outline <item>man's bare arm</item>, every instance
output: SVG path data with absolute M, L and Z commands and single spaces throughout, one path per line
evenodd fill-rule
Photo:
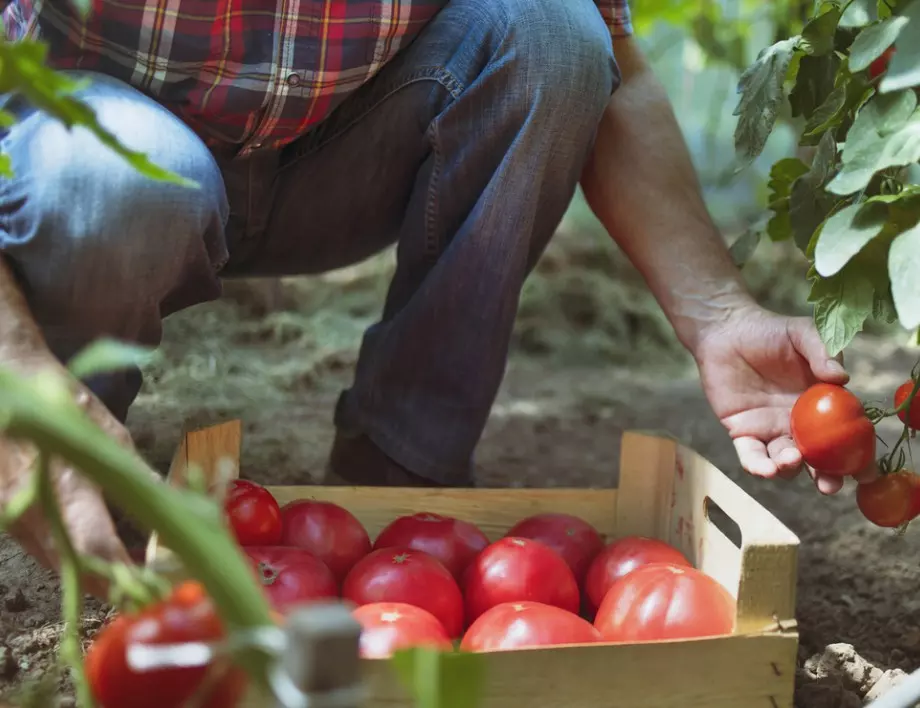
M 741 308 L 753 304 L 723 241 L 706 208 L 697 176 L 666 93 L 633 38 L 614 39 L 615 54 L 623 76 L 623 84 L 614 94 L 599 127 L 595 147 L 583 174 L 582 185 L 587 201 L 607 230 L 643 275 L 683 344 L 693 352 L 703 330 Z

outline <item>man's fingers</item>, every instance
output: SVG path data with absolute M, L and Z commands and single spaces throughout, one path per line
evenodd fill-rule
M 813 374 L 818 380 L 830 383 L 844 384 L 849 380 L 849 376 L 843 364 L 843 356 L 830 357 L 825 346 L 818 333 L 812 320 L 806 317 L 789 319 L 787 327 L 787 333 L 791 342 L 796 349 L 808 362 Z
M 844 487 L 844 478 L 833 476 L 824 475 L 809 467 L 807 468 L 809 473 L 817 489 L 821 494 L 828 495 L 832 495 L 837 493 Z
M 767 452 L 776 465 L 778 470 L 778 476 L 784 479 L 792 479 L 800 473 L 803 466 L 803 459 L 801 453 L 796 447 L 794 442 L 790 436 L 785 435 L 772 440 L 767 446 Z
M 876 463 L 874 461 L 869 467 L 858 474 L 854 476 L 854 478 L 858 484 L 864 484 L 872 482 L 878 479 L 881 475 L 880 471 Z
M 787 407 L 778 404 L 773 407 L 766 407 L 743 411 L 733 415 L 725 417 L 722 422 L 732 437 L 739 439 L 749 437 L 772 440 L 789 434 L 790 426 L 790 409 L 795 399 L 791 399 Z
M 767 478 L 776 477 L 778 470 L 777 465 L 768 455 L 766 446 L 760 440 L 750 437 L 738 437 L 733 442 L 742 468 L 752 475 Z

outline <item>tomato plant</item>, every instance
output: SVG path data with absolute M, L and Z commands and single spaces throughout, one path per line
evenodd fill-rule
M 574 613 L 579 610 L 579 588 L 571 569 L 560 555 L 539 541 L 514 537 L 505 537 L 491 544 L 477 556 L 464 573 L 462 584 L 466 605 L 467 621 L 472 622 L 490 608 L 506 602 L 534 601 L 555 606 Z
M 238 542 L 243 546 L 275 545 L 281 540 L 282 528 L 281 510 L 277 502 L 267 489 L 251 481 L 236 479 L 229 484 L 224 505 L 229 524 Z
M 433 614 L 441 623 L 451 638 L 459 637 L 463 631 L 464 617 L 463 600 L 459 586 L 451 574 L 440 561 L 425 553 L 407 548 L 384 548 L 375 551 L 360 560 L 349 573 L 343 584 L 342 597 L 359 605 L 382 602 L 399 602 L 417 606 Z
M 904 470 L 883 475 L 873 482 L 858 485 L 856 493 L 857 506 L 866 518 L 876 526 L 895 528 L 900 526 L 914 518 L 917 499 L 916 491 L 918 487 L 913 475 Z
M 459 648 L 464 651 L 484 652 L 532 648 L 568 644 L 584 644 L 598 642 L 601 638 L 599 632 L 592 624 L 575 614 L 558 607 L 537 602 L 522 601 L 504 603 L 494 606 L 479 616 L 468 629 Z
M 870 63 L 867 73 L 870 79 L 874 80 L 876 79 L 887 71 L 891 58 L 896 50 L 894 46 L 890 46 L 877 58 Z
M 528 538 L 541 542 L 559 554 L 568 564 L 579 583 L 583 581 L 589 565 L 603 547 L 603 540 L 595 528 L 582 519 L 569 514 L 555 513 L 545 513 L 532 516 L 519 522 L 508 531 L 507 536 L 512 537 Z
M 252 560 L 258 577 L 264 588 L 273 608 L 283 614 L 289 612 L 294 606 L 315 600 L 338 597 L 338 584 L 330 569 L 320 560 L 310 552 L 299 548 L 278 546 L 254 547 L 246 547 L 245 551 Z
M 372 550 L 370 538 L 365 528 L 352 513 L 340 506 L 329 502 L 310 500 L 295 500 L 282 507 L 283 527 L 281 545 L 300 547 L 309 551 L 326 564 L 336 578 L 340 584 L 354 565 Z
M 594 623 L 604 640 L 614 642 L 634 642 L 673 639 L 685 639 L 728 634 L 733 631 L 735 619 L 735 600 L 716 580 L 697 569 L 664 563 L 655 563 L 635 569 L 613 585 L 601 603 Z
M 205 708 L 233 708 L 241 700 L 247 684 L 245 674 L 231 665 L 190 667 L 172 667 L 137 670 L 129 663 L 128 653 L 131 646 L 154 646 L 187 642 L 209 642 L 225 637 L 222 623 L 204 589 L 197 582 L 187 582 L 177 586 L 168 598 L 153 604 L 136 614 L 121 614 L 99 632 L 87 652 L 85 668 L 91 692 L 101 708 L 181 708 L 202 688 L 199 705 Z
M 603 599 L 615 582 L 637 568 L 648 564 L 661 562 L 690 567 L 690 563 L 680 551 L 665 542 L 655 539 L 637 536 L 631 536 L 614 541 L 601 551 L 591 564 L 586 576 L 584 589 L 586 608 L 591 615 L 595 614 Z
M 867 416 L 860 400 L 844 387 L 823 383 L 812 386 L 799 396 L 792 409 L 790 424 L 792 436 L 806 463 L 823 474 L 837 476 L 852 476 L 870 467 L 875 459 L 876 441 L 875 428 Z
M 908 406 L 907 402 L 913 391 L 915 385 L 913 380 L 909 380 L 898 387 L 894 396 L 894 407 L 899 410 L 898 415 L 901 421 L 913 430 L 920 430 L 920 395 L 915 396 Z
M 375 550 L 390 547 L 405 547 L 424 552 L 436 558 L 459 580 L 466 567 L 475 556 L 489 544 L 488 538 L 478 527 L 471 523 L 437 514 L 422 512 L 398 518 L 385 527 L 378 536 L 374 545 Z
M 444 627 L 438 619 L 428 611 L 413 605 L 396 602 L 378 602 L 360 606 L 353 611 L 353 615 L 363 627 L 359 641 L 359 653 L 362 658 L 373 659 L 381 659 L 388 658 L 397 651 L 416 647 L 430 647 L 445 651 L 452 650 L 453 644 Z

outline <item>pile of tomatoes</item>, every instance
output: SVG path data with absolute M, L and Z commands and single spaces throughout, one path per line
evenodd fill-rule
M 876 449 L 876 430 L 859 398 L 842 386 L 820 383 L 809 388 L 797 400 L 791 411 L 790 427 L 793 439 L 806 464 L 822 474 L 837 477 L 856 476 L 870 468 L 875 461 Z M 920 516 L 920 476 L 905 469 L 893 469 L 874 481 L 858 485 L 856 493 L 857 506 L 867 519 L 878 526 L 896 528 Z M 920 394 L 907 406 L 898 412 L 898 417 L 912 431 L 920 430 Z M 897 410 L 906 402 L 915 385 L 911 379 L 898 387 L 892 399 Z
M 284 615 L 297 605 L 324 598 L 341 597 L 357 606 L 354 615 L 363 627 L 359 652 L 366 658 L 387 658 L 396 650 L 421 645 L 478 652 L 600 642 L 627 642 L 721 635 L 733 631 L 735 600 L 719 583 L 692 566 L 678 550 L 660 541 L 638 537 L 622 538 L 606 546 L 600 534 L 586 521 L 567 514 L 541 514 L 522 520 L 494 543 L 473 523 L 433 513 L 418 513 L 394 519 L 374 540 L 353 513 L 338 505 L 325 501 L 297 500 L 280 507 L 267 490 L 249 481 L 236 480 L 226 502 L 227 517 L 239 543 L 251 559 L 274 609 Z

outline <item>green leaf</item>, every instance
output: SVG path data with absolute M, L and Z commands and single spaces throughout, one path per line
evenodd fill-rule
M 737 91 L 742 95 L 732 115 L 739 116 L 734 138 L 736 152 L 743 163 L 749 164 L 762 152 L 768 137 L 774 128 L 780 104 L 784 99 L 783 88 L 787 71 L 794 52 L 802 38 L 797 36 L 779 42 L 762 51 L 758 58 L 740 77 Z
M 802 40 L 799 47 L 809 55 L 818 56 L 830 53 L 834 47 L 835 32 L 841 16 L 841 9 L 834 5 L 827 5 L 821 13 L 809 21 L 802 30 Z
M 100 374 L 142 366 L 149 360 L 153 352 L 151 349 L 111 339 L 99 339 L 76 354 L 68 364 L 68 369 L 74 377 L 81 380 Z
M 848 133 L 842 156 L 844 162 L 870 145 L 876 143 L 883 137 L 903 127 L 913 114 L 917 106 L 917 98 L 913 91 L 907 90 L 889 94 L 877 94 L 860 108 Z
M 920 271 L 920 223 L 896 237 L 890 248 L 888 258 L 888 267 L 893 298 L 901 325 L 906 329 L 911 330 L 920 326 L 920 279 L 918 275 Z
M 481 704 L 484 696 L 486 663 L 482 654 L 441 652 L 429 648 L 420 647 L 397 652 L 390 660 L 404 686 L 412 696 L 414 708 L 475 708 Z
M 758 228 L 752 227 L 743 232 L 732 244 L 729 251 L 736 266 L 740 269 L 750 260 L 759 245 L 763 235 L 763 231 Z
M 882 292 L 876 289 L 874 299 L 872 316 L 874 319 L 887 324 L 892 324 L 898 321 L 897 312 L 889 289 Z
M 895 16 L 868 27 L 859 33 L 850 48 L 849 66 L 851 71 L 858 72 L 867 69 L 873 61 L 881 56 L 896 40 L 909 21 L 907 17 L 901 16 Z
M 909 120 L 899 129 L 881 138 L 877 141 L 865 144 L 862 148 L 844 160 L 842 169 L 834 179 L 827 186 L 828 191 L 840 195 L 848 195 L 864 189 L 877 171 L 890 167 L 905 166 L 920 160 L 920 112 L 915 111 Z
M 814 263 L 816 271 L 824 278 L 828 278 L 838 273 L 873 239 L 880 234 L 887 220 L 888 210 L 884 204 L 872 203 L 849 205 L 836 213 L 825 222 L 816 242 Z
M 808 300 L 815 303 L 814 319 L 818 332 L 830 355 L 835 356 L 845 349 L 856 335 L 863 329 L 865 322 L 872 313 L 875 302 L 875 290 L 871 281 L 861 275 L 852 265 L 829 279 L 817 278 L 813 284 Z
M 822 188 L 835 167 L 837 151 L 834 131 L 828 131 L 822 136 L 812 160 L 812 165 L 808 172 L 797 179 L 793 184 L 789 200 L 789 214 L 793 239 L 800 250 L 806 253 L 816 230 L 826 218 L 836 203 L 835 199 Z
M 792 235 L 792 226 L 790 220 L 790 197 L 792 186 L 796 179 L 808 173 L 809 169 L 807 165 L 797 158 L 785 158 L 776 162 L 771 169 L 768 187 L 770 191 L 768 199 L 768 206 L 774 212 L 766 228 L 767 233 L 773 241 L 781 241 L 789 239 Z
M 843 111 L 847 104 L 847 97 L 848 93 L 846 84 L 841 84 L 834 89 L 825 100 L 814 112 L 807 122 L 803 131 L 804 135 L 816 135 L 839 123 Z
M 0 177 L 4 177 L 9 178 L 15 176 L 12 168 L 11 157 L 5 153 L 0 153 Z
M 878 18 L 878 4 L 877 0 L 852 0 L 846 7 L 840 21 L 839 26 L 845 28 L 859 28 L 876 21 Z
M 897 49 L 890 62 L 887 70 L 879 85 L 879 91 L 886 93 L 920 85 L 920 0 L 915 0 L 906 8 L 903 15 L 897 19 L 909 19 L 909 23 L 903 30 L 898 40 Z
M 789 101 L 793 117 L 801 117 L 810 118 L 818 106 L 823 103 L 834 89 L 835 77 L 842 61 L 834 52 L 821 56 L 816 56 L 801 55 L 800 63 L 794 85 L 789 95 Z

